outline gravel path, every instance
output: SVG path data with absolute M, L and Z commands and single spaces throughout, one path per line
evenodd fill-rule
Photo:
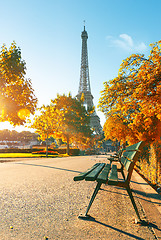
M 103 158 L 97 158 L 90 156 L 84 156 L 82 157 L 75 157 L 33 160 L 28 161 L 26 160 L 15 162 L 0 163 L 0 240 L 42 240 L 40 239 L 59 240 L 70 239 L 77 240 L 104 239 L 108 240 L 139 239 L 151 240 L 156 239 L 150 227 L 142 226 L 133 223 L 136 216 L 130 200 L 125 191 L 119 188 L 104 185 L 98 194 L 89 212 L 93 219 L 92 221 L 86 221 L 78 219 L 79 213 L 85 211 L 96 183 L 83 181 L 79 182 L 74 182 L 73 177 L 94 164 L 99 161 L 103 162 Z M 138 201 L 138 205 L 141 214 L 144 218 L 140 203 Z

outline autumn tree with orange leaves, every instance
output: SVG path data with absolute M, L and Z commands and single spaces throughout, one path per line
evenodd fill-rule
M 84 145 L 88 146 L 89 142 L 92 137 L 92 132 L 90 128 L 90 118 L 86 110 L 81 101 L 79 101 L 75 98 L 73 98 L 69 93 L 69 96 L 63 95 L 59 95 L 53 100 L 51 100 L 51 104 L 48 106 L 43 106 L 41 110 L 40 115 L 35 116 L 34 122 L 31 127 L 36 129 L 36 132 L 40 135 L 43 140 L 47 139 L 50 135 L 56 139 L 62 139 L 62 141 L 67 143 L 67 154 L 69 154 L 69 144 L 74 143 L 78 145 Z
M 25 78 L 26 70 L 26 65 L 25 61 L 21 58 L 21 48 L 17 47 L 14 41 L 8 49 L 4 44 L 2 47 L 0 54 L 0 122 L 8 121 L 14 125 L 23 125 L 26 121 L 26 117 L 29 117 L 30 113 L 33 114 L 36 108 L 37 103 L 37 99 L 34 93 L 32 86 L 31 80 Z
M 35 129 L 35 132 L 39 134 L 41 140 L 46 141 L 46 157 L 48 157 L 48 147 L 49 141 L 48 141 L 50 137 L 52 137 L 55 131 L 55 127 L 54 127 L 56 123 L 56 114 L 54 110 L 51 105 L 45 106 L 44 104 L 42 107 L 38 109 L 38 114 L 34 116 L 33 123 L 31 124 L 31 128 Z
M 144 55 L 138 54 L 133 54 L 122 62 L 117 78 L 104 83 L 104 89 L 101 93 L 101 97 L 99 101 L 99 109 L 105 114 L 106 118 L 104 129 L 106 139 L 116 139 L 123 142 L 127 141 L 131 144 L 142 140 L 144 141 L 153 142 L 160 139 L 161 135 L 161 40 L 151 45 L 151 51 L 149 57 L 146 59 Z

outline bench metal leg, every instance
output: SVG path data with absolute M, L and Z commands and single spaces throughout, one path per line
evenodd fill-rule
M 78 215 L 80 216 L 78 217 L 83 219 L 84 217 L 84 219 L 90 217 L 88 214 L 88 213 L 93 202 L 102 184 L 103 183 L 97 183 L 96 187 L 91 198 L 88 206 L 86 211 L 85 215 Z
M 139 215 L 138 209 L 135 202 L 134 198 L 132 194 L 132 192 L 130 188 L 131 187 L 128 187 L 126 188 L 132 203 L 138 218 L 141 223 L 142 221 L 140 217 L 140 213 Z
M 125 175 L 123 169 L 123 167 L 121 167 L 121 172 L 124 179 L 125 181 Z

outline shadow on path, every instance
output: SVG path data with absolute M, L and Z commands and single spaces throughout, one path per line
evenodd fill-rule
M 83 219 L 83 221 L 92 221 L 101 225 L 109 228 L 113 230 L 121 233 L 125 235 L 134 239 L 143 240 L 145 240 L 145 238 L 142 238 L 135 235 L 122 230 L 117 228 L 101 222 L 90 216 L 90 218 L 88 219 Z M 159 228 L 153 224 L 151 224 L 149 223 L 148 227 L 158 228 L 157 229 Z
M 140 197 L 142 196 L 147 198 L 149 197 L 151 198 L 160 200 L 160 196 L 156 193 L 157 194 L 146 194 L 145 192 L 137 190 L 132 189 L 132 193 L 133 192 L 137 194 L 136 197 L 136 198 L 141 199 L 148 202 L 151 202 L 151 200 L 147 200 L 147 199 Z M 107 192 L 112 192 L 116 194 L 127 196 L 129 195 L 125 193 L 122 193 L 115 191 L 116 192 L 108 190 L 101 188 L 100 190 Z M 152 202 L 158 205 L 160 205 L 160 203 L 158 202 L 154 202 L 156 201 Z M 124 189 L 119 188 L 122 190 Z M 139 195 L 141 196 L 138 196 Z
M 146 181 L 145 183 L 143 183 L 137 182 L 133 180 L 129 181 L 139 185 L 147 185 Z
M 155 199 L 161 200 L 161 196 L 157 193 L 148 193 L 138 190 L 137 191 L 136 189 L 132 191 L 138 194 L 138 195 L 142 195 L 144 197 L 149 197 Z M 159 202 L 158 204 L 160 204 Z
M 73 172 L 78 173 L 82 173 L 79 171 L 73 170 L 61 168 L 48 166 L 35 164 L 25 163 L 19 163 L 17 162 L 13 164 L 15 164 L 26 165 L 38 167 L 52 168 L 53 169 L 65 171 Z

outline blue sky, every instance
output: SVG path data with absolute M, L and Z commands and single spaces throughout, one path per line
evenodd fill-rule
M 149 44 L 161 40 L 161 34 L 160 30 L 161 16 L 160 12 L 161 6 L 161 0 L 68 0 L 6 0 L 4 1 L 0 0 L 0 6 L 1 10 L 0 19 L 0 47 L 4 42 L 8 48 L 13 41 L 21 48 L 22 54 L 22 58 L 26 61 L 27 69 L 27 77 L 31 79 L 34 90 L 39 102 L 39 107 L 43 104 L 49 104 L 51 99 L 53 99 L 59 94 L 68 94 L 70 91 L 74 97 L 78 92 L 80 72 L 81 52 L 81 33 L 83 30 L 83 22 L 85 19 L 88 35 L 88 54 L 91 90 L 94 97 L 94 103 L 97 107 L 100 96 L 100 91 L 103 90 L 103 82 L 107 81 L 117 76 L 118 70 L 122 60 L 134 53 L 142 53 L 148 56 L 150 52 Z M 97 113 L 100 117 L 102 125 L 105 121 L 104 115 L 97 110 Z M 0 123 L 0 129 L 8 126 Z

